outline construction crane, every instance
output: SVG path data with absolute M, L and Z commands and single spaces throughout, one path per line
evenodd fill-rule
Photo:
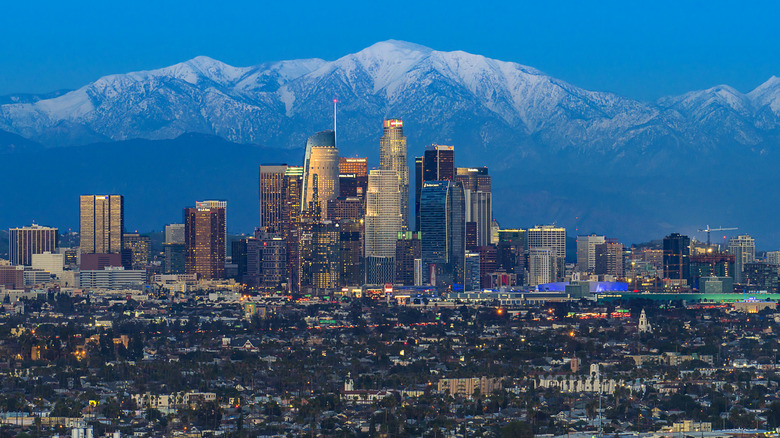
M 711 231 L 724 231 L 737 230 L 739 229 L 735 227 L 727 228 L 722 227 L 716 228 L 712 228 L 708 225 L 703 229 L 699 229 L 698 232 L 706 232 L 707 234 L 707 245 L 710 246 L 711 242 Z

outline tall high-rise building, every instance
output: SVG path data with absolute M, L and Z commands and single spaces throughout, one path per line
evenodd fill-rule
M 143 269 L 148 264 L 151 248 L 151 240 L 149 236 L 142 236 L 136 233 L 123 234 L 123 249 L 128 252 L 130 257 L 129 264 L 125 269 Z
M 122 237 L 124 228 L 123 195 L 81 195 L 80 200 L 80 246 L 82 254 L 120 254 L 122 250 Z
M 526 246 L 527 241 L 526 230 L 520 229 L 498 229 L 497 260 L 499 268 L 507 272 L 522 275 L 526 267 Z
M 396 249 L 397 234 L 401 229 L 401 197 L 398 173 L 394 170 L 372 170 L 369 174 L 369 181 L 366 201 L 365 232 L 365 249 L 367 284 L 380 284 L 393 281 L 395 274 L 394 260 Z M 372 268 L 377 266 L 381 267 L 381 273 Z M 388 259 L 380 261 L 376 258 Z
M 225 236 L 225 209 L 220 207 L 212 208 L 204 206 L 193 208 L 186 208 L 184 212 L 185 220 L 185 271 L 189 274 L 198 274 L 199 278 L 208 280 L 224 278 L 225 274 L 226 243 Z
M 477 250 L 480 256 L 480 287 L 483 288 L 490 287 L 491 283 L 490 279 L 492 274 L 496 273 L 499 269 L 497 247 L 493 245 L 484 246 L 478 247 Z
M 457 167 L 454 180 L 462 182 L 464 186 L 464 189 L 474 192 L 480 191 L 485 192 L 491 192 L 491 178 L 486 167 Z
M 185 239 L 185 224 L 170 224 L 165 226 L 165 243 L 184 243 Z
M 259 190 L 260 212 L 260 229 L 267 232 L 278 233 L 282 233 L 284 218 L 284 210 L 286 206 L 286 197 L 287 193 L 286 186 L 287 179 L 285 177 L 288 167 L 286 164 L 268 164 L 259 166 Z
M 595 246 L 595 259 L 594 272 L 598 275 L 609 275 L 617 277 L 623 277 L 624 273 L 624 262 L 623 264 L 624 249 L 623 244 L 614 239 L 605 239 L 605 242 Z
M 170 224 L 165 226 L 165 240 L 163 244 L 164 257 L 163 264 L 163 273 L 168 274 L 185 274 L 185 224 Z
M 492 195 L 490 191 L 479 191 L 465 190 L 467 211 L 466 216 L 467 222 L 474 222 L 476 225 L 476 241 L 478 246 L 491 245 L 492 232 L 491 228 L 492 222 Z
M 424 157 L 415 157 L 415 204 L 414 208 L 415 216 L 415 229 L 419 232 L 420 222 L 420 218 L 419 214 L 420 210 L 420 199 L 423 182 L 423 167 Z
M 463 184 L 466 196 L 466 222 L 475 222 L 476 228 L 477 246 L 491 245 L 492 207 L 491 180 L 487 167 L 477 167 L 473 168 L 463 167 L 458 167 L 456 170 L 455 180 L 459 181 Z
M 426 147 L 423 157 L 415 157 L 415 217 L 417 230 L 420 231 L 420 209 L 422 190 L 425 181 L 453 181 L 455 176 L 454 157 L 454 146 L 433 145 Z
M 356 197 L 347 197 L 328 201 L 328 206 L 327 219 L 333 221 L 340 222 L 343 220 L 359 220 L 363 218 L 365 213 L 365 204 L 363 199 Z
M 578 272 L 594 272 L 596 263 L 596 245 L 603 244 L 605 241 L 605 236 L 592 235 L 582 236 L 577 236 L 577 263 L 576 267 Z
M 528 270 L 529 270 L 528 286 L 535 286 L 556 281 L 558 274 L 557 270 L 559 257 L 558 252 L 555 248 L 547 247 L 531 247 L 529 250 Z
M 425 280 L 439 288 L 446 288 L 455 283 L 463 284 L 464 279 L 465 261 L 465 196 L 461 182 L 445 181 L 425 181 L 421 193 L 420 215 L 421 253 Z
M 186 272 L 185 267 L 185 259 L 186 247 L 184 242 L 179 242 L 173 241 L 163 243 L 164 256 L 163 271 L 166 274 L 183 274 Z
M 454 154 L 454 146 L 435 145 L 435 144 L 426 148 L 424 153 L 423 168 L 423 181 L 440 181 L 445 180 L 452 181 L 455 177 Z
M 366 226 L 366 241 L 365 254 L 373 256 L 394 257 L 397 234 L 400 230 L 401 215 L 400 206 L 401 196 L 397 182 L 398 178 L 397 173 L 393 170 L 372 170 L 369 175 L 369 181 L 365 222 Z
M 205 201 L 200 201 L 196 202 L 196 209 L 214 209 L 219 208 L 223 209 L 224 216 L 223 233 L 223 239 L 225 243 L 225 257 L 227 258 L 227 205 L 227 201 L 219 200 L 209 200 Z
M 464 273 L 464 278 L 463 291 L 470 291 L 479 290 L 481 285 L 480 276 L 480 268 L 481 264 L 480 259 L 480 253 L 467 251 L 465 254 Z
M 395 282 L 402 285 L 410 286 L 415 285 L 415 260 L 420 259 L 420 245 L 421 241 L 419 232 L 410 232 L 399 232 L 396 244 L 396 248 L 395 263 L 396 267 Z
M 281 234 L 282 238 L 289 241 L 289 235 L 294 224 L 298 222 L 301 214 L 302 206 L 301 200 L 303 183 L 303 177 L 304 171 L 303 167 L 292 166 L 288 166 L 285 172 L 285 203 L 282 216 L 282 227 Z
M 566 228 L 553 225 L 538 225 L 527 230 L 527 242 L 529 250 L 533 248 L 549 248 L 553 250 L 553 254 L 556 258 L 556 263 L 555 272 L 557 276 L 556 280 L 562 278 L 564 271 L 566 252 Z
M 409 171 L 407 161 L 407 145 L 406 138 L 403 133 L 403 122 L 399 119 L 388 119 L 384 121 L 383 135 L 380 141 L 380 169 L 396 171 L 399 179 L 399 189 L 401 196 L 401 225 L 403 229 L 408 229 L 409 223 Z
M 251 287 L 255 287 L 266 292 L 274 292 L 281 289 L 282 284 L 287 282 L 287 244 L 277 233 L 256 232 L 254 237 L 246 238 L 246 259 L 247 269 L 242 281 Z
M 302 210 L 308 210 L 312 208 L 312 203 L 316 196 L 323 219 L 327 217 L 327 201 L 339 197 L 339 152 L 335 140 L 335 131 L 327 130 L 318 133 L 310 137 L 307 141 L 304 159 L 304 170 L 302 194 Z
M 333 290 L 340 286 L 341 261 L 340 256 L 340 252 L 341 246 L 339 225 L 329 221 L 322 221 L 314 224 L 312 238 L 311 285 L 317 289 Z
M 364 198 L 367 190 L 368 179 L 367 158 L 359 158 L 339 157 L 339 197 L 357 197 Z
M 688 280 L 690 272 L 690 262 L 689 258 L 690 250 L 690 237 L 677 233 L 673 233 L 663 239 L 663 264 L 664 278 L 676 280 Z
M 13 228 L 9 230 L 9 257 L 11 265 L 21 265 L 30 266 L 32 263 L 32 255 L 46 252 L 55 253 L 58 243 L 58 229 L 32 224 L 34 225 L 18 228 Z
M 744 280 L 744 276 L 743 273 L 746 263 L 751 263 L 755 261 L 755 242 L 753 238 L 748 235 L 740 235 L 730 239 L 728 243 L 728 253 L 735 255 L 734 278 L 735 282 L 742 284 Z
M 367 178 L 368 174 L 367 162 L 367 158 L 363 157 L 339 157 L 339 174 L 352 174 L 358 177 L 363 177 Z
M 364 228 L 364 221 L 357 219 L 340 219 L 338 223 L 340 242 L 341 285 L 354 286 L 361 285 L 365 279 L 364 273 L 363 252 Z

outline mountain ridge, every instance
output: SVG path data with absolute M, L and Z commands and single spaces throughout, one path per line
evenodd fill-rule
M 574 149 L 578 152 L 608 154 L 626 150 L 651 151 L 656 143 L 705 148 L 729 142 L 751 146 L 774 139 L 774 131 L 780 124 L 780 79 L 774 76 L 746 94 L 724 85 L 644 102 L 605 92 L 585 90 L 531 67 L 459 51 L 445 52 L 403 41 L 387 40 L 329 62 L 318 58 L 264 63 L 247 67 L 234 67 L 204 55 L 159 69 L 104 76 L 88 85 L 58 96 L 0 105 L 0 128 L 51 147 L 136 138 L 167 139 L 189 132 L 213 134 L 234 142 L 298 148 L 308 135 L 331 125 L 331 99 L 339 98 L 340 142 L 351 152 L 378 133 L 377 121 L 389 116 L 417 120 L 422 132 L 411 134 L 414 141 L 424 144 L 448 141 L 482 151 L 520 145 L 520 149 Z

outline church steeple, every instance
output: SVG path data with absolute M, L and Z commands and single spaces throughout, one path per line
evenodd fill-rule
M 644 309 L 642 309 L 639 320 L 638 327 L 638 332 L 641 333 L 652 333 L 652 328 L 649 322 L 648 322 L 646 314 Z

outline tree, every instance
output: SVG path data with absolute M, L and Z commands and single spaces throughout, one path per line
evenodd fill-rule
M 196 423 L 201 427 L 207 429 L 217 429 L 221 423 L 222 415 L 222 410 L 218 403 L 214 401 L 209 401 L 201 404 L 195 412 Z
M 775 428 L 780 427 L 780 401 L 773 401 L 765 412 L 765 415 L 767 419 L 767 427 L 771 429 Z
M 513 421 L 509 423 L 505 426 L 501 428 L 500 433 L 500 438 L 533 438 L 534 436 L 533 430 L 530 424 L 526 422 Z

